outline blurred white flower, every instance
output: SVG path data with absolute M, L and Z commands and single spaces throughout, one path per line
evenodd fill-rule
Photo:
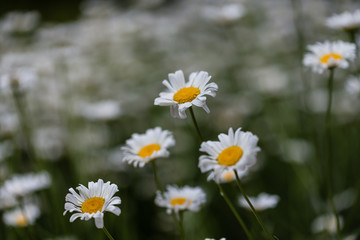
M 326 21 L 326 25 L 331 28 L 336 29 L 340 29 L 346 31 L 351 31 L 356 30 L 360 28 L 360 9 L 358 9 L 353 12 L 344 12 L 340 14 L 335 14 L 327 19 Z
M 13 89 L 19 91 L 24 91 L 28 89 L 35 88 L 34 84 L 35 85 L 38 79 L 38 76 L 35 70 L 31 68 L 27 67 L 22 67 L 18 68 L 12 69 L 6 72 L 2 71 L 0 71 L 0 90 L 6 92 L 11 92 Z
M 311 225 L 311 229 L 313 233 L 319 233 L 324 231 L 328 231 L 330 233 L 335 233 L 337 230 L 336 223 L 336 219 L 334 215 L 332 214 L 328 214 L 326 215 L 322 215 L 313 220 L 312 224 Z M 339 218 L 340 228 L 344 227 L 343 226 L 343 219 L 340 215 Z
M 12 194 L 6 191 L 4 187 L 1 187 L 0 190 L 0 209 L 10 208 L 15 206 L 18 205 L 18 202 L 15 196 Z
M 39 23 L 40 17 L 39 13 L 35 11 L 31 11 L 29 12 L 12 12 L 8 13 L 5 17 L 0 23 L 1 27 L 1 31 L 5 33 L 29 33 L 33 31 L 37 27 Z
M 35 135 L 35 145 L 38 152 L 41 157 L 45 159 L 51 160 L 55 160 L 59 159 L 62 155 L 64 150 L 64 138 L 63 131 L 65 130 L 60 128 L 53 126 L 49 127 L 43 127 L 36 130 Z
M 42 171 L 42 172 L 37 173 L 17 174 L 13 175 L 10 179 L 6 180 L 3 185 L 4 191 L 8 193 L 9 194 L 16 196 L 24 196 L 36 191 L 46 188 L 50 186 L 51 182 L 50 174 L 46 171 Z
M 199 167 L 202 172 L 212 171 L 208 176 L 208 180 L 215 180 L 216 182 L 220 182 L 224 172 L 237 170 L 240 177 L 246 174 L 249 168 L 256 163 L 256 154 L 261 150 L 257 145 L 258 137 L 249 132 L 245 132 L 241 131 L 241 128 L 237 129 L 235 134 L 232 128 L 230 128 L 227 135 L 222 133 L 218 137 L 219 141 L 209 141 L 201 143 L 200 151 L 207 153 L 209 155 L 201 155 L 199 159 Z
M 111 100 L 106 100 L 102 101 L 90 104 L 80 104 L 78 110 L 82 116 L 90 120 L 99 121 L 113 120 L 119 117 L 121 113 L 120 106 L 118 102 Z
M 185 79 L 182 70 L 179 70 L 174 73 L 169 73 L 169 81 L 165 79 L 162 83 L 167 87 L 169 91 L 160 93 L 160 97 L 156 98 L 154 102 L 155 105 L 164 106 L 170 106 L 171 115 L 176 118 L 181 118 L 183 119 L 187 117 L 185 110 L 193 106 L 202 107 L 208 114 L 210 111 L 206 104 L 206 94 L 215 98 L 218 87 L 216 83 L 208 83 L 211 78 L 208 73 L 203 71 L 190 73 L 189 80 L 186 84 Z
M 314 151 L 313 146 L 309 142 L 302 139 L 287 139 L 287 140 L 281 143 L 281 148 L 284 154 L 283 160 L 288 162 L 303 163 L 310 159 Z
M 18 114 L 6 112 L 0 112 L 0 134 L 4 135 L 13 134 L 18 129 L 19 123 L 17 115 Z
M 123 152 L 123 160 L 137 167 L 143 167 L 147 163 L 155 159 L 160 158 L 164 158 L 169 156 L 168 148 L 175 145 L 175 141 L 171 132 L 167 130 L 163 130 L 159 127 L 155 127 L 155 128 L 147 130 L 145 134 L 132 134 L 131 138 L 126 141 L 126 145 L 121 148 Z
M 29 225 L 33 225 L 38 217 L 40 216 L 40 209 L 37 205 L 33 204 L 26 204 L 22 207 L 18 207 L 13 210 L 11 210 L 4 212 L 3 216 L 3 220 L 6 225 L 18 227 L 24 227 Z
M 70 218 L 70 222 L 72 222 L 78 218 L 82 220 L 89 220 L 94 217 L 95 224 L 97 228 L 103 228 L 104 226 L 103 220 L 104 212 L 111 212 L 116 215 L 119 216 L 121 212 L 120 208 L 114 205 L 121 204 L 121 199 L 117 196 L 113 197 L 115 193 L 118 192 L 118 188 L 116 184 L 110 184 L 110 181 L 105 183 L 101 178 L 96 182 L 89 182 L 87 187 L 81 184 L 76 188 L 79 192 L 79 194 L 72 188 L 69 189 L 70 193 L 67 194 L 65 198 L 66 202 L 64 206 L 65 210 L 63 214 L 77 212 L 72 214 Z
M 341 211 L 349 208 L 354 204 L 356 199 L 358 195 L 357 191 L 354 189 L 348 189 L 334 196 L 334 203 L 337 210 L 337 211 Z
M 278 203 L 280 199 L 279 196 L 275 195 L 271 195 L 266 193 L 262 193 L 255 197 L 248 197 L 250 201 L 254 207 L 257 211 L 262 211 L 271 208 L 275 208 Z M 251 209 L 245 198 L 242 196 L 239 199 L 239 205 L 249 210 Z
M 155 202 L 156 205 L 167 208 L 167 213 L 170 214 L 173 212 L 177 213 L 180 211 L 188 210 L 191 211 L 199 211 L 201 206 L 206 202 L 206 195 L 203 190 L 199 187 L 192 187 L 188 186 L 180 187 L 168 185 L 165 192 L 163 194 L 158 191 L 156 195 Z
M 349 93 L 356 96 L 360 96 L 360 79 L 359 77 L 351 76 L 346 82 L 345 86 L 345 90 Z
M 324 70 L 333 68 L 337 67 L 345 69 L 349 67 L 349 61 L 353 61 L 355 58 L 355 51 L 356 47 L 355 44 L 341 41 L 332 42 L 326 41 L 322 43 L 319 42 L 313 45 L 309 45 L 308 49 L 311 53 L 306 53 L 303 60 L 303 64 L 308 67 L 311 67 L 313 71 L 321 74 Z
M 211 238 L 205 238 L 205 240 L 215 240 L 217 239 Z M 220 238 L 222 239 L 218 239 L 221 240 L 226 240 L 226 238 Z
M 205 6 L 202 10 L 202 14 L 205 18 L 220 24 L 227 24 L 232 23 L 237 21 L 244 16 L 245 12 L 245 9 L 243 5 L 239 3 L 229 3 L 231 4 L 227 4 L 220 6 Z

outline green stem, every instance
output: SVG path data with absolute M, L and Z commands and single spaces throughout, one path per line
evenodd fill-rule
M 185 240 L 186 239 L 185 234 L 185 233 L 183 225 L 183 213 L 181 210 L 179 213 L 179 222 L 181 237 L 182 240 Z
M 253 238 L 249 231 L 244 222 L 240 216 L 237 212 L 235 208 L 224 191 L 221 185 L 222 184 L 217 184 L 220 192 L 220 194 L 224 199 L 234 215 L 241 226 L 245 232 L 249 240 L 252 240 Z
M 258 222 L 261 226 L 264 232 L 265 232 L 269 239 L 273 240 L 275 239 L 270 233 L 265 226 L 259 215 L 257 213 L 254 207 L 248 198 L 241 184 L 240 179 L 236 170 L 234 168 L 234 172 L 236 177 L 236 181 L 239 189 L 241 193 L 244 197 L 250 207 L 252 212 L 256 218 Z
M 114 240 L 114 239 L 108 231 L 105 226 L 102 228 L 105 234 L 108 238 L 110 240 Z
M 331 117 L 332 95 L 333 87 L 334 73 L 334 69 L 332 68 L 331 67 L 328 82 L 328 102 L 326 114 L 325 125 L 325 141 L 326 145 L 325 154 L 325 162 L 326 174 L 327 190 L 328 196 L 330 203 L 331 209 L 335 217 L 336 221 L 337 238 L 341 240 L 341 233 L 340 226 L 339 217 L 337 213 L 333 198 L 332 184 L 333 180 L 332 167 L 332 156 L 331 151 L 332 147 L 331 124 Z
M 154 180 L 155 182 L 158 190 L 162 193 L 163 193 L 163 189 L 160 183 L 157 172 L 157 167 L 155 162 L 155 158 L 152 162 L 151 160 L 152 168 L 153 166 Z
M 191 116 L 191 117 L 197 133 L 201 141 L 204 141 L 202 137 L 201 133 L 196 120 L 193 109 L 192 107 L 189 108 Z

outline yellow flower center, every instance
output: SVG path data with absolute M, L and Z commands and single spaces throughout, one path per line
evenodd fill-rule
M 196 98 L 200 93 L 200 91 L 198 88 L 192 87 L 186 87 L 179 90 L 174 94 L 173 99 L 175 101 L 181 104 L 183 103 L 190 102 Z
M 243 154 L 243 150 L 238 146 L 232 146 L 225 149 L 219 154 L 217 159 L 219 164 L 222 165 L 228 166 L 232 166 L 236 164 L 239 161 Z
M 87 213 L 92 214 L 90 213 L 95 213 L 102 210 L 103 206 L 105 202 L 105 199 L 101 197 L 93 197 L 88 199 L 82 204 L 81 209 L 83 213 Z
M 175 198 L 171 199 L 170 203 L 172 206 L 179 205 L 183 205 L 186 201 L 188 199 L 184 198 L 181 198 L 181 197 L 179 198 Z
M 323 55 L 320 59 L 320 62 L 324 64 L 328 64 L 329 60 L 332 59 L 337 60 L 341 60 L 342 58 L 342 56 L 336 53 L 331 53 Z
M 233 180 L 235 175 L 233 171 L 227 171 L 225 172 L 224 172 L 222 176 L 223 180 L 228 181 L 229 181 Z
M 159 151 L 161 148 L 162 147 L 158 144 L 151 144 L 147 145 L 141 148 L 138 154 L 139 156 L 144 158 L 145 157 L 151 156 L 154 153 L 152 152 Z
M 26 216 L 23 214 L 18 214 L 17 216 L 16 214 L 15 220 L 16 224 L 21 227 L 22 227 L 26 226 L 28 222 Z

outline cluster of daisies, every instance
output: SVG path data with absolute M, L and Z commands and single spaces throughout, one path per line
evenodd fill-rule
M 250 132 L 243 132 L 240 128 L 235 131 L 231 127 L 227 134 L 223 133 L 218 136 L 218 141 L 204 141 L 199 150 L 205 154 L 200 156 L 198 166 L 202 172 L 209 172 L 208 181 L 212 180 L 219 184 L 235 181 L 235 172 L 241 177 L 246 175 L 248 171 L 256 162 L 256 154 L 261 150 L 257 145 L 259 138 Z M 167 87 L 168 91 L 160 93 L 159 97 L 155 99 L 154 104 L 162 106 L 170 106 L 171 117 L 180 118 L 186 118 L 186 110 L 194 106 L 201 107 L 209 114 L 210 110 L 206 104 L 206 96 L 215 96 L 218 89 L 217 83 L 209 82 L 211 78 L 208 73 L 203 71 L 191 73 L 188 81 L 185 81 L 184 73 L 180 70 L 169 74 L 169 80 L 164 80 L 163 84 Z M 85 220 L 94 218 L 96 227 L 104 228 L 103 217 L 104 212 L 111 212 L 119 216 L 120 210 L 116 205 L 121 203 L 120 198 L 113 195 L 119 190 L 115 184 L 105 183 L 100 178 L 97 182 L 89 182 L 87 189 L 84 185 L 77 186 L 78 194 L 73 188 L 69 189 L 70 193 L 66 194 L 65 212 L 75 213 L 69 218 L 71 222 L 78 218 Z M 155 127 L 142 134 L 134 133 L 122 148 L 122 160 L 135 167 L 143 167 L 149 163 L 155 164 L 157 159 L 170 157 L 169 148 L 175 146 L 175 140 L 172 133 L 159 127 Z M 156 193 L 155 202 L 157 206 L 165 208 L 168 214 L 174 214 L 177 218 L 183 211 L 198 211 L 206 202 L 206 193 L 199 187 L 186 186 L 180 187 L 173 184 L 166 186 L 166 190 L 159 189 Z M 262 194 L 259 199 L 252 198 L 258 210 L 275 207 L 279 199 L 276 195 L 272 196 Z M 243 200 L 239 199 L 240 206 Z
M 4 210 L 3 216 L 3 220 L 6 225 L 17 227 L 24 227 L 35 224 L 36 219 L 41 215 L 40 198 L 36 194 L 36 192 L 47 188 L 51 185 L 51 179 L 48 172 L 43 171 L 43 172 L 34 173 L 18 174 L 13 175 L 11 178 L 6 180 L 0 188 L 0 210 Z

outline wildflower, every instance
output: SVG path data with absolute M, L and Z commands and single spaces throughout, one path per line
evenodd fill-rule
M 345 69 L 349 67 L 349 61 L 354 60 L 355 56 L 355 51 L 356 47 L 355 44 L 343 42 L 344 41 L 340 41 L 332 42 L 326 41 L 323 43 L 317 43 L 313 45 L 309 45 L 308 48 L 311 52 L 304 55 L 303 64 L 308 67 L 311 67 L 313 71 L 321 74 L 325 69 L 329 69 L 339 67 Z
M 331 28 L 336 29 L 340 29 L 346 31 L 354 31 L 360 28 L 360 9 L 357 10 L 353 12 L 344 12 L 340 14 L 335 14 L 327 19 L 326 21 L 326 25 Z
M 332 214 L 325 214 L 327 215 L 322 215 L 318 217 L 312 222 L 311 227 L 313 233 L 318 233 L 320 232 L 327 231 L 330 233 L 335 233 L 337 228 L 336 225 L 336 219 L 334 215 Z M 344 227 L 343 226 L 343 218 L 341 217 L 339 218 L 340 228 Z
M 79 111 L 82 116 L 87 119 L 97 121 L 95 120 L 104 121 L 111 120 L 115 119 L 119 117 L 121 113 L 121 110 L 118 102 L 111 100 L 106 100 L 98 102 L 91 104 L 81 104 L 79 108 Z
M 211 238 L 205 238 L 205 240 L 215 240 L 217 239 Z M 220 238 L 222 239 L 218 239 L 221 240 L 226 240 L 226 238 Z
M 166 191 L 163 195 L 159 192 L 157 192 L 155 202 L 158 206 L 167 208 L 167 213 L 169 214 L 172 212 L 179 213 L 177 212 L 187 210 L 194 211 L 199 211 L 200 207 L 206 202 L 206 195 L 203 190 L 199 187 L 195 187 L 185 186 L 181 188 L 174 186 L 168 185 Z
M 18 68 L 9 70 L 5 72 L 6 71 L 1 71 L 0 74 L 0 90 L 4 92 L 8 93 L 14 90 L 17 91 L 22 92 L 35 87 L 33 86 L 37 83 L 38 79 L 38 75 L 36 71 L 34 69 L 26 67 L 20 67 Z
M 51 179 L 49 173 L 45 171 L 41 171 L 43 172 L 35 173 L 19 174 L 13 175 L 11 179 L 6 180 L 3 186 L 4 191 L 11 195 L 16 196 L 22 196 L 22 197 L 33 192 L 49 187 L 51 183 Z
M 103 228 L 103 217 L 105 211 L 110 212 L 118 216 L 121 212 L 120 208 L 114 205 L 121 203 L 121 199 L 117 196 L 113 197 L 116 192 L 118 192 L 118 187 L 114 184 L 110 184 L 109 180 L 106 184 L 101 178 L 96 182 L 92 182 L 92 181 L 88 183 L 88 188 L 80 184 L 76 189 L 79 191 L 79 194 L 72 188 L 69 189 L 70 193 L 67 194 L 65 198 L 66 202 L 64 207 L 65 207 L 64 215 L 69 211 L 70 213 L 75 212 L 70 218 L 70 222 L 72 222 L 78 218 L 82 220 L 88 220 L 94 217 L 96 228 Z
M 161 106 L 170 106 L 170 110 L 171 114 L 174 118 L 178 118 L 185 119 L 187 116 L 185 112 L 186 110 L 194 105 L 203 108 L 208 114 L 210 111 L 206 104 L 206 95 L 209 95 L 215 98 L 218 87 L 216 83 L 208 83 L 211 78 L 208 73 L 204 71 L 196 72 L 191 73 L 189 77 L 189 81 L 185 83 L 184 75 L 182 70 L 179 70 L 174 73 L 169 73 L 169 81 L 164 79 L 163 84 L 170 90 L 166 92 L 161 92 L 159 97 L 155 99 L 154 104 Z
M 257 145 L 258 137 L 249 132 L 242 132 L 240 127 L 234 134 L 233 128 L 229 128 L 228 135 L 222 133 L 218 137 L 219 141 L 209 141 L 201 143 L 200 151 L 207 153 L 209 155 L 201 155 L 199 159 L 199 167 L 202 172 L 206 172 L 212 170 L 208 177 L 208 180 L 214 180 L 219 183 L 222 177 L 224 172 L 237 170 L 240 176 L 246 175 L 249 167 L 253 166 L 256 162 L 256 153 L 260 151 L 260 149 Z
M 271 195 L 266 193 L 262 193 L 257 197 L 249 197 L 249 199 L 252 204 L 256 210 L 260 211 L 276 207 L 280 199 L 279 196 L 275 195 Z M 239 203 L 241 206 L 250 210 L 250 207 L 243 196 L 239 198 Z
M 360 96 L 360 78 L 352 76 L 346 82 L 345 88 L 347 92 L 351 94 L 352 95 L 356 96 Z
M 39 23 L 40 17 L 39 13 L 35 11 L 31 11 L 27 12 L 11 12 L 6 15 L 4 20 L 0 25 L 0 30 L 5 33 L 15 34 L 18 33 L 18 34 L 29 33 L 35 30 Z
M 4 212 L 3 216 L 3 220 L 6 225 L 12 226 L 23 227 L 34 224 L 36 219 L 40 216 L 40 210 L 38 206 L 34 204 L 25 204 L 24 207 L 18 207 L 13 210 L 11 210 Z
M 136 133 L 131 136 L 131 138 L 126 141 L 126 146 L 122 147 L 123 155 L 123 161 L 126 161 L 130 164 L 132 164 L 136 167 L 143 167 L 147 163 L 154 159 L 159 158 L 164 158 L 169 156 L 168 148 L 175 145 L 175 141 L 173 137 L 171 132 L 167 130 L 163 130 L 159 127 L 155 127 L 155 128 L 147 130 L 145 134 L 138 134 Z

